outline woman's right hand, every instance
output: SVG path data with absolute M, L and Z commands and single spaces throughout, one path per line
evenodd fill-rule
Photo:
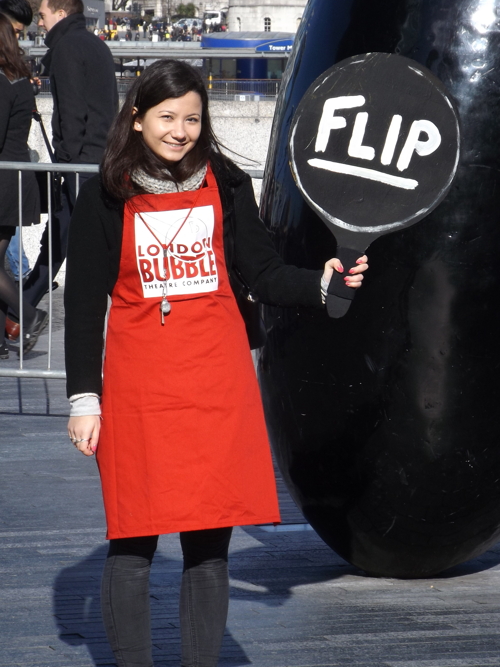
M 99 439 L 101 417 L 97 415 L 82 416 L 70 417 L 68 424 L 68 432 L 70 439 L 78 450 L 87 456 L 92 456 L 96 451 Z
M 355 289 L 360 287 L 362 283 L 363 277 L 362 273 L 368 269 L 368 259 L 366 255 L 363 255 L 356 260 L 356 266 L 349 269 L 348 272 L 344 279 L 347 286 Z M 343 273 L 344 269 L 341 262 L 338 258 L 334 258 L 326 262 L 324 270 L 323 279 L 328 285 L 334 272 Z

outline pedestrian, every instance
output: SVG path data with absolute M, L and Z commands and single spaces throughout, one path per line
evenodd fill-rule
M 0 13 L 5 15 L 10 21 L 15 31 L 16 35 L 20 35 L 24 30 L 26 28 L 31 25 L 33 18 L 33 13 L 30 5 L 27 0 L 0 0 Z
M 4 14 L 10 21 L 16 34 L 20 36 L 24 29 L 32 24 L 33 16 L 32 8 L 26 0 L 0 0 L 0 13 Z M 19 268 L 19 230 L 17 229 L 7 249 L 6 256 L 12 274 L 16 281 L 21 280 L 20 276 L 22 273 L 22 279 L 26 278 L 30 271 L 29 263 L 23 248 L 21 254 L 22 262 L 22 266 Z M 32 33 L 28 33 L 28 39 L 32 39 Z
M 82 0 L 42 0 L 39 12 L 39 25 L 47 30 L 45 44 L 50 48 L 42 60 L 45 70 L 49 75 L 53 102 L 52 126 L 54 151 L 57 162 L 95 164 L 100 162 L 104 149 L 108 132 L 118 107 L 118 98 L 114 62 L 109 48 L 97 37 L 87 30 Z M 54 277 L 65 259 L 69 222 L 76 198 L 76 175 L 65 173 L 62 191 L 62 208 L 53 218 L 53 236 L 54 240 L 52 268 Z M 48 231 L 42 237 L 40 254 L 25 286 L 25 298 L 33 305 L 37 305 L 49 288 Z M 91 175 L 79 173 L 80 185 Z
M 258 215 L 250 177 L 222 154 L 211 127 L 206 89 L 198 70 L 179 60 L 158 60 L 136 79 L 110 132 L 101 172 L 83 185 L 72 217 L 65 293 L 67 386 L 72 408 L 67 432 L 77 449 L 89 457 L 97 451 L 110 544 L 102 582 L 102 612 L 107 635 L 120 667 L 152 667 L 148 577 L 159 534 L 180 532 L 184 560 L 180 604 L 183 667 L 214 667 L 217 662 L 228 610 L 227 555 L 232 526 L 279 522 L 275 482 L 258 386 L 243 322 L 229 280 L 235 272 L 264 303 L 322 308 L 322 295 L 334 270 L 343 271 L 339 259 L 327 261 L 324 270 L 314 271 L 285 265 L 272 244 Z M 344 279 L 350 287 L 360 286 L 367 259 L 362 256 Z M 103 383 L 101 370 L 103 337 L 108 295 L 113 297 L 107 328 Z
M 34 93 L 29 70 L 23 59 L 16 34 L 10 20 L 4 14 L 0 14 L 0 162 L 30 162 L 30 157 L 27 143 L 34 105 Z M 48 319 L 47 313 L 30 305 L 25 298 L 20 304 L 19 291 L 14 282 L 7 272 L 5 266 L 7 248 L 16 231 L 19 222 L 18 181 L 18 172 L 1 170 L 0 176 L 0 359 L 8 359 L 9 351 L 4 336 L 7 311 L 9 307 L 18 317 L 22 307 L 24 324 L 23 343 L 24 352 L 28 352 L 34 346 Z M 22 225 L 29 225 L 40 222 L 40 205 L 38 185 L 33 172 L 24 172 L 21 185 Z

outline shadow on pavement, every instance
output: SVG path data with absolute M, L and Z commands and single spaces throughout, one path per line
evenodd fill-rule
M 500 553 L 495 550 L 492 550 L 499 547 L 492 547 L 488 552 L 483 554 L 475 559 L 464 562 L 446 570 L 439 574 L 436 578 L 446 579 L 457 578 L 481 572 L 486 571 L 500 564 Z
M 317 550 L 308 550 L 306 556 L 302 553 L 300 535 L 283 532 L 278 535 L 254 526 L 244 527 L 243 531 L 259 542 L 253 547 L 232 550 L 230 560 L 231 594 L 232 601 L 245 600 L 271 608 L 283 606 L 293 596 L 295 588 L 335 580 L 344 576 L 366 578 L 365 574 L 319 544 Z M 75 660 L 84 645 L 96 667 L 113 667 L 115 663 L 106 639 L 100 611 L 100 582 L 102 569 L 108 546 L 104 544 L 91 552 L 89 556 L 74 565 L 61 569 L 54 583 L 53 608 L 61 642 L 75 649 Z M 154 558 L 151 580 L 152 627 L 155 667 L 172 667 L 180 663 L 180 643 L 178 613 L 178 601 L 181 565 L 178 557 L 166 557 L 159 551 Z M 453 568 L 442 574 L 442 578 L 461 577 L 494 567 L 500 562 L 500 553 L 490 550 L 488 554 Z M 252 664 L 247 653 L 230 632 L 226 630 L 220 663 L 226 667 L 237 667 Z M 245 613 L 238 620 L 247 637 L 254 621 Z M 262 628 L 257 624 L 254 631 L 261 634 Z
M 296 586 L 330 581 L 347 574 L 364 578 L 370 576 L 362 570 L 352 565 L 346 561 L 330 548 L 331 556 L 331 564 L 312 568 L 302 568 L 298 567 L 285 569 L 281 571 L 278 579 L 271 579 L 269 583 L 269 593 L 276 593 L 283 594 L 286 589 L 291 595 L 291 589 Z M 500 545 L 497 545 L 474 559 L 463 562 L 429 578 L 430 579 L 449 579 L 462 577 L 477 573 L 486 571 L 500 564 Z M 241 528 L 271 550 L 279 557 L 276 547 L 276 541 L 269 532 L 265 531 L 257 526 L 249 526 Z M 256 548 L 253 558 L 257 559 L 262 556 L 261 548 Z M 245 553 L 245 557 L 250 557 L 250 553 Z M 284 529 L 281 534 L 287 534 Z
M 294 562 L 289 553 L 289 546 L 285 542 L 281 549 L 277 546 L 276 535 L 256 526 L 243 526 L 242 529 L 263 545 L 234 553 L 236 567 L 232 574 L 234 578 L 254 584 L 254 574 L 259 572 L 257 580 L 260 587 L 264 586 L 267 590 L 255 595 L 257 601 L 270 606 L 281 606 L 293 593 L 293 589 L 298 586 L 315 584 L 334 580 L 345 575 L 366 577 L 364 572 L 348 563 L 332 550 L 328 550 L 331 554 L 331 559 L 323 555 L 317 563 L 307 562 L 303 564 L 298 560 Z M 251 569 L 242 569 L 237 560 L 251 559 L 252 563 Z M 269 568 L 268 563 L 271 556 L 278 566 Z M 279 535 L 287 535 L 285 529 Z
M 85 645 L 95 665 L 101 667 L 114 667 L 116 664 L 106 638 L 100 610 L 100 582 L 102 570 L 107 552 L 107 545 L 103 545 L 94 550 L 88 557 L 74 565 L 61 570 L 54 583 L 53 608 L 60 640 L 66 644 L 75 647 Z M 180 562 L 157 553 L 153 562 L 151 577 L 151 593 L 153 652 L 155 667 L 178 665 L 180 661 L 180 636 L 177 615 L 180 578 Z M 226 631 L 223 644 L 223 657 L 220 662 L 236 667 L 250 664 L 250 660 L 236 640 Z

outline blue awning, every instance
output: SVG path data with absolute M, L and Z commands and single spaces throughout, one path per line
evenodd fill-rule
M 275 52 L 279 51 L 286 53 L 290 51 L 292 47 L 295 33 L 273 32 L 218 32 L 216 33 L 206 33 L 202 35 L 201 44 L 202 48 L 232 49 L 239 48 L 255 48 L 257 52 L 268 51 Z

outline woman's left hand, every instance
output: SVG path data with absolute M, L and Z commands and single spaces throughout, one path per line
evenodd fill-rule
M 101 417 L 97 415 L 87 415 L 85 416 L 76 416 L 70 417 L 68 424 L 68 434 L 75 447 L 86 456 L 92 456 L 96 451 L 99 439 Z
M 356 260 L 356 266 L 349 269 L 343 279 L 348 287 L 357 288 L 361 286 L 363 279 L 363 274 L 368 268 L 368 259 L 366 255 L 364 255 Z M 334 270 L 340 273 L 344 273 L 345 270 L 338 258 L 332 258 L 325 263 L 323 278 L 328 284 L 332 277 Z

